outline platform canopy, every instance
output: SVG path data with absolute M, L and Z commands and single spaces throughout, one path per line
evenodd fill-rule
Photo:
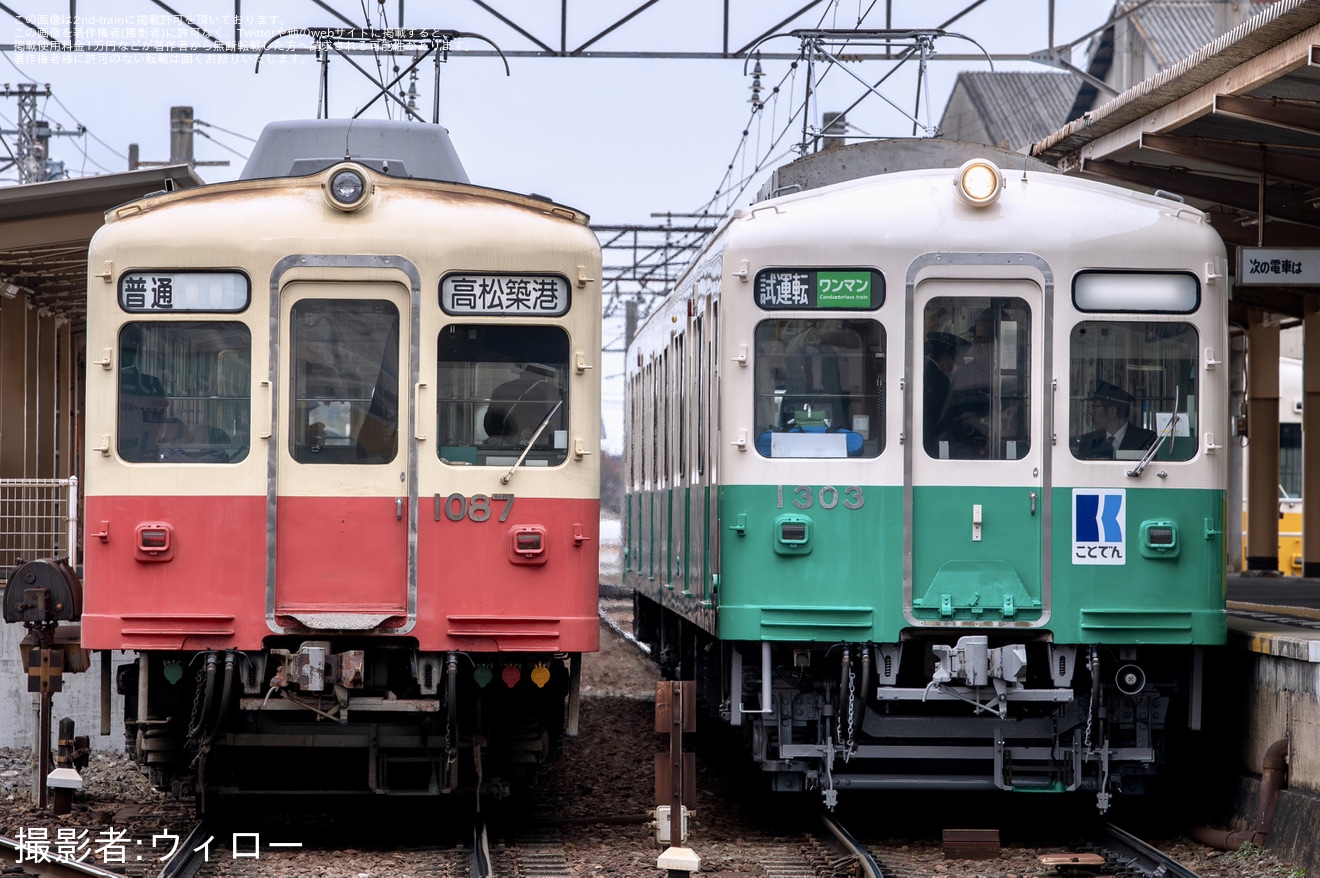
M 1240 248 L 1320 248 L 1320 4 L 1311 0 L 1281 0 L 1180 62 L 1142 82 L 1033 145 L 1031 154 L 1070 172 L 1146 190 L 1165 190 L 1210 213 L 1214 226 L 1228 244 L 1235 271 Z M 1255 307 L 1296 318 L 1303 316 L 1305 294 L 1316 286 L 1244 284 L 1239 276 L 1233 298 L 1234 321 L 1246 323 L 1242 308 Z
M 91 237 L 103 224 L 106 210 L 154 192 L 203 186 L 203 181 L 186 165 L 176 165 L 0 188 L 0 294 L 13 298 L 25 296 L 28 304 L 81 322 L 85 314 L 87 283 L 87 252 Z

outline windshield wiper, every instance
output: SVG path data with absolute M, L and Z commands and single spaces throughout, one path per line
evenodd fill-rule
M 559 399 L 545 417 L 533 434 L 517 459 L 508 472 L 499 478 L 502 484 L 507 484 L 526 457 L 554 415 L 562 405 L 563 400 Z
M 1133 469 L 1126 472 L 1127 477 L 1139 478 L 1143 473 L 1164 442 L 1166 437 L 1172 436 L 1175 427 L 1179 420 L 1179 413 L 1178 409 L 1180 388 L 1175 388 L 1175 403 L 1172 416 L 1169 422 L 1148 451 Z

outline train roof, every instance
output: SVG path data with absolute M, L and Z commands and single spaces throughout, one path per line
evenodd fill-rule
M 993 160 L 1001 169 L 1059 173 L 1057 168 L 1037 159 L 1005 149 L 977 143 L 929 138 L 893 138 L 864 141 L 821 150 L 788 163 L 776 169 L 758 193 L 756 200 L 760 202 L 782 194 L 813 189 L 863 177 L 906 171 L 945 168 L 955 169 L 969 159 L 982 158 Z
M 315 119 L 271 122 L 265 126 L 240 176 L 242 180 L 311 175 L 349 159 L 391 176 L 466 184 L 470 182 L 446 130 L 438 125 L 404 121 L 348 119 Z

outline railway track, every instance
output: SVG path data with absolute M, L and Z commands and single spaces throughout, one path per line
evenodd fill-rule
M 1183 866 L 1151 845 L 1117 826 L 1105 824 L 1099 844 L 1112 874 L 1142 876 L 1142 878 L 1198 878 L 1197 873 Z
M 122 874 L 99 866 L 87 861 L 78 862 L 81 851 L 76 844 L 69 846 L 70 854 L 62 854 L 54 839 L 48 845 L 38 840 L 28 839 L 23 841 L 5 836 L 0 836 L 0 872 L 7 878 L 107 878 L 123 878 Z

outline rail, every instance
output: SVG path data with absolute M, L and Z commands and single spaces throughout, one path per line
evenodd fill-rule
M 184 878 L 196 873 L 206 858 L 206 842 L 211 836 L 210 826 L 204 821 L 199 821 L 178 847 L 175 853 L 159 872 L 157 878 Z
M 1100 844 L 1105 851 L 1109 866 L 1118 868 L 1122 874 L 1136 874 L 1153 878 L 1200 878 L 1197 873 L 1183 866 L 1151 845 L 1112 824 L 1105 824 Z
M 0 836 L 0 860 L 4 874 L 20 874 L 45 878 L 122 878 L 122 874 L 87 863 L 59 853 L 57 841 L 38 843 L 31 840 L 22 841 L 6 836 Z M 17 872 L 10 866 L 17 866 Z
M 76 477 L 47 479 L 0 479 L 0 582 L 6 581 L 20 560 L 27 561 L 39 558 L 68 558 L 75 567 L 78 523 L 78 481 Z
M 880 866 L 874 859 L 866 848 L 849 832 L 842 825 L 833 815 L 822 814 L 821 818 L 824 825 L 854 861 L 855 870 L 851 874 L 856 874 L 863 878 L 885 878 Z

